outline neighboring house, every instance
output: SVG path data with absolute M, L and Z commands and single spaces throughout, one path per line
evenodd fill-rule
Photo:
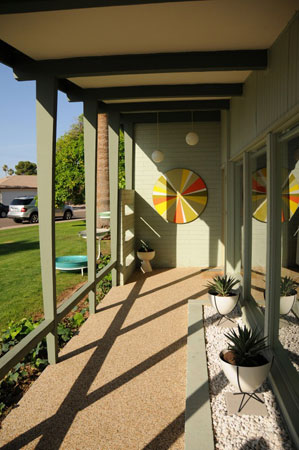
M 9 205 L 13 199 L 19 196 L 33 196 L 37 195 L 37 175 L 14 175 L 0 179 L 0 202 L 6 205 Z

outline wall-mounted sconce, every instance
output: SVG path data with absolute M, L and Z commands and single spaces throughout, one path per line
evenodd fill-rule
M 185 139 L 187 144 L 191 146 L 192 146 L 196 145 L 199 141 L 199 137 L 197 133 L 193 131 L 194 127 L 193 118 L 193 110 L 191 113 L 192 131 L 188 132 L 186 135 Z

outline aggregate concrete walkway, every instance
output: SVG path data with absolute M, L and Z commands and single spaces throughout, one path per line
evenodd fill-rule
M 196 268 L 157 270 L 146 276 L 136 272 L 131 282 L 125 286 L 113 288 L 100 305 L 96 314 L 90 317 L 82 327 L 79 334 L 73 338 L 61 352 L 59 363 L 46 369 L 25 395 L 18 405 L 4 421 L 0 435 L 0 445 L 5 449 L 86 449 L 91 450 L 184 449 L 184 415 L 186 390 L 187 299 L 207 297 L 206 280 L 216 274 Z

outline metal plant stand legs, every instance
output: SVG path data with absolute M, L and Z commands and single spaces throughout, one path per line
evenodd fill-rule
M 238 385 L 240 392 L 234 393 L 232 394 L 235 395 L 242 395 L 242 398 L 239 407 L 238 412 L 239 414 L 242 410 L 244 408 L 251 398 L 259 402 L 260 403 L 264 404 L 266 402 L 260 398 L 258 396 L 255 392 L 244 392 L 241 388 L 239 374 L 239 368 L 237 365 L 237 379 Z M 273 356 L 272 359 L 271 366 L 272 368 L 273 360 Z M 247 395 L 247 399 L 245 401 L 245 399 Z
M 242 392 L 234 393 L 232 394 L 235 395 L 243 395 L 239 406 L 238 413 L 242 411 L 242 410 L 246 405 L 250 399 L 251 398 L 263 404 L 264 404 L 264 401 L 258 397 L 255 393 L 249 393 L 241 391 Z M 245 398 L 247 395 L 248 397 L 245 402 Z
M 218 327 L 223 319 L 224 318 L 225 318 L 230 321 L 230 322 L 235 323 L 235 321 L 229 317 L 228 316 L 227 314 L 221 314 L 218 307 L 216 299 L 214 295 L 214 301 L 215 307 L 217 311 L 217 312 L 220 316 L 220 318 L 217 324 Z M 239 299 L 240 294 L 239 294 L 237 302 L 233 309 L 237 306 Z

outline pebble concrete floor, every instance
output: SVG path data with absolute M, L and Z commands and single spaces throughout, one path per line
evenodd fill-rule
M 196 267 L 155 271 L 145 276 L 137 272 L 131 282 L 125 286 L 113 288 L 98 307 L 97 313 L 89 318 L 81 328 L 79 334 L 70 341 L 59 355 L 59 363 L 46 369 L 4 421 L 0 434 L 0 447 L 6 449 L 86 449 L 91 450 L 184 449 L 184 419 L 186 383 L 187 301 L 192 298 L 207 298 L 205 284 L 216 272 L 202 271 Z

